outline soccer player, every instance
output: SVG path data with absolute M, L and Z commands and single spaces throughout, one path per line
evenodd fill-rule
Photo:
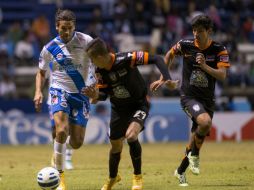
M 88 44 L 86 51 L 92 61 L 97 67 L 96 74 L 98 83 L 99 91 L 94 87 L 88 87 L 83 90 L 83 94 L 93 97 L 93 103 L 99 100 L 105 100 L 109 95 L 111 104 L 111 114 L 109 138 L 110 138 L 111 147 L 109 155 L 109 178 L 103 186 L 101 190 L 111 190 L 112 186 L 121 180 L 121 179 L 118 173 L 118 167 L 123 146 L 123 140 L 126 139 L 129 146 L 129 150 L 134 170 L 132 190 L 142 190 L 143 185 L 141 167 L 141 154 L 142 150 L 138 139 L 138 135 L 144 128 L 144 123 L 148 115 L 149 109 L 149 103 L 147 100 L 147 89 L 144 81 L 136 66 L 150 64 L 156 64 L 163 76 L 162 81 L 170 88 L 174 89 L 177 85 L 179 81 L 171 81 L 167 68 L 162 57 L 156 55 L 154 56 L 150 55 L 146 52 L 140 51 L 121 53 L 113 53 L 109 52 L 104 41 L 97 37 Z
M 189 186 L 186 180 L 185 171 L 189 165 L 193 174 L 197 175 L 200 173 L 199 164 L 199 153 L 206 136 L 208 135 L 212 124 L 212 120 L 214 112 L 215 102 L 214 98 L 215 84 L 216 80 L 224 80 L 226 77 L 226 69 L 230 66 L 228 52 L 224 46 L 212 40 L 210 37 L 212 30 L 213 23 L 209 17 L 205 15 L 199 15 L 192 20 L 192 27 L 194 39 L 181 40 L 168 51 L 165 57 L 165 62 L 170 66 L 175 56 L 183 56 L 183 69 L 182 74 L 183 78 L 180 93 L 181 97 L 181 105 L 183 109 L 191 118 L 193 122 L 191 130 L 192 133 L 189 144 L 186 149 L 186 154 L 180 165 L 175 172 L 175 176 L 179 179 L 180 186 Z M 157 90 L 163 82 L 159 80 L 152 83 L 150 87 L 152 91 Z
M 94 71 L 93 66 L 85 51 L 86 46 L 92 39 L 91 37 L 85 34 L 75 31 L 76 18 L 73 12 L 69 10 L 58 10 L 55 19 L 56 29 L 59 35 L 43 47 L 40 55 L 39 66 L 39 70 L 36 75 L 36 86 L 34 99 L 36 111 L 40 111 L 43 99 L 42 90 L 45 80 L 45 74 L 47 69 L 50 68 L 51 72 L 50 94 L 51 96 L 51 108 L 56 128 L 56 137 L 54 141 L 54 151 L 55 167 L 60 173 L 61 182 L 57 190 L 65 190 L 66 188 L 64 180 L 64 161 L 66 146 L 66 142 L 68 135 L 70 135 L 69 144 L 73 149 L 77 149 L 82 146 L 84 139 L 86 126 L 89 116 L 90 105 L 88 97 L 80 93 L 82 88 L 86 86 L 93 85 L 95 78 L 88 75 Z

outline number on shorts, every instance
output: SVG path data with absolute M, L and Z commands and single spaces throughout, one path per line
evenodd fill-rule
M 137 111 L 136 111 L 135 115 L 132 117 L 139 119 L 140 120 L 144 120 L 146 116 L 146 113 L 144 111 L 140 110 L 139 110 Z

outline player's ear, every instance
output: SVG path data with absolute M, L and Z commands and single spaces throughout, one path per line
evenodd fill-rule
M 55 23 L 56 31 L 60 30 L 59 29 L 59 22 L 57 22 Z

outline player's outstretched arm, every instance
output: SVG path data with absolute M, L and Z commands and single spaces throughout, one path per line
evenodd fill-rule
M 171 80 L 170 74 L 169 73 L 168 68 L 163 59 L 161 56 L 156 55 L 154 56 L 150 56 L 149 59 L 150 61 L 148 62 L 152 63 L 154 62 L 160 71 L 162 75 L 161 75 L 160 79 L 152 83 L 150 86 L 151 91 L 155 91 L 158 90 L 164 83 L 169 89 L 173 90 L 177 88 L 179 81 L 177 81 Z

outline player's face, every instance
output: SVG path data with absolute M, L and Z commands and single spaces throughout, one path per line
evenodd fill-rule
M 194 38 L 197 42 L 197 43 L 201 44 L 206 43 L 209 37 L 210 31 L 211 30 L 208 30 L 203 27 L 195 27 L 197 28 L 193 28 L 193 34 Z
M 57 23 L 56 30 L 57 30 L 62 41 L 65 43 L 69 42 L 72 38 L 75 28 L 75 25 L 73 21 L 60 21 Z
M 106 64 L 105 57 L 103 56 L 90 56 L 91 60 L 93 64 L 100 68 L 106 68 L 107 62 Z

